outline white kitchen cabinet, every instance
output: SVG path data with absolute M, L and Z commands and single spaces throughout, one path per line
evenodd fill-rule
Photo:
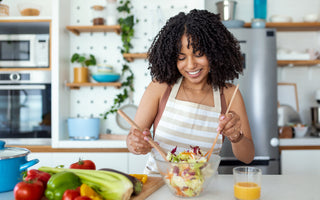
M 128 157 L 129 159 L 129 173 L 134 174 L 143 174 L 146 163 L 148 158 L 149 158 L 149 154 L 143 155 L 136 155 L 131 153 L 130 152 Z
M 316 175 L 320 175 L 320 150 L 282 150 L 281 153 L 281 173 L 285 175 L 292 174 L 301 174 L 305 175 L 307 174 Z
M 104 168 L 110 168 L 118 170 L 124 172 L 128 173 L 128 153 L 100 153 L 96 152 L 92 153 L 71 152 L 61 153 L 54 153 L 49 152 L 45 153 L 30 153 L 28 156 L 28 160 L 39 159 L 39 163 L 29 168 L 30 169 L 37 169 L 42 166 L 57 167 L 55 166 L 63 165 L 68 168 L 72 163 L 77 162 L 80 158 L 85 160 L 89 159 L 95 162 L 97 169 Z

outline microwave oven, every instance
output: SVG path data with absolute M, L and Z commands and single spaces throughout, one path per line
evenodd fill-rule
M 0 68 L 49 68 L 49 34 L 0 34 Z

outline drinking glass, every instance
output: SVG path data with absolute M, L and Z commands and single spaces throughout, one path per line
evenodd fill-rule
M 262 170 L 256 167 L 242 166 L 238 167 L 233 168 L 234 188 L 234 195 L 235 199 L 240 200 L 256 200 L 260 199 L 261 187 L 261 182 Z

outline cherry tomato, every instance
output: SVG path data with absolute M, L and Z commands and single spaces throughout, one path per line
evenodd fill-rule
M 86 196 L 79 196 L 74 199 L 75 200 L 92 200 L 92 199 Z
M 43 183 L 39 180 L 32 180 L 30 181 L 23 181 L 16 184 L 14 188 L 14 194 L 15 200 L 27 200 L 25 199 L 32 200 L 41 200 L 42 197 L 44 193 L 44 187 Z
M 95 170 L 96 168 L 95 163 L 93 161 L 89 160 L 83 160 L 79 159 L 79 161 L 70 165 L 70 168 L 73 169 L 88 169 Z
M 27 176 L 25 178 L 26 181 L 34 180 L 37 179 L 41 181 L 43 184 L 45 189 L 47 184 L 47 183 L 51 176 L 49 173 L 43 172 L 36 169 L 32 169 L 27 172 Z
M 79 190 L 77 190 L 67 189 L 64 193 L 62 199 L 63 200 L 75 200 L 76 197 L 80 196 L 80 194 Z

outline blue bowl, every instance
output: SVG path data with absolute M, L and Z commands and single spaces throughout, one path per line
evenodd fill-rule
M 100 82 L 114 82 L 119 80 L 120 76 L 120 74 L 116 73 L 110 73 L 106 74 L 93 74 L 92 77 L 95 81 Z

